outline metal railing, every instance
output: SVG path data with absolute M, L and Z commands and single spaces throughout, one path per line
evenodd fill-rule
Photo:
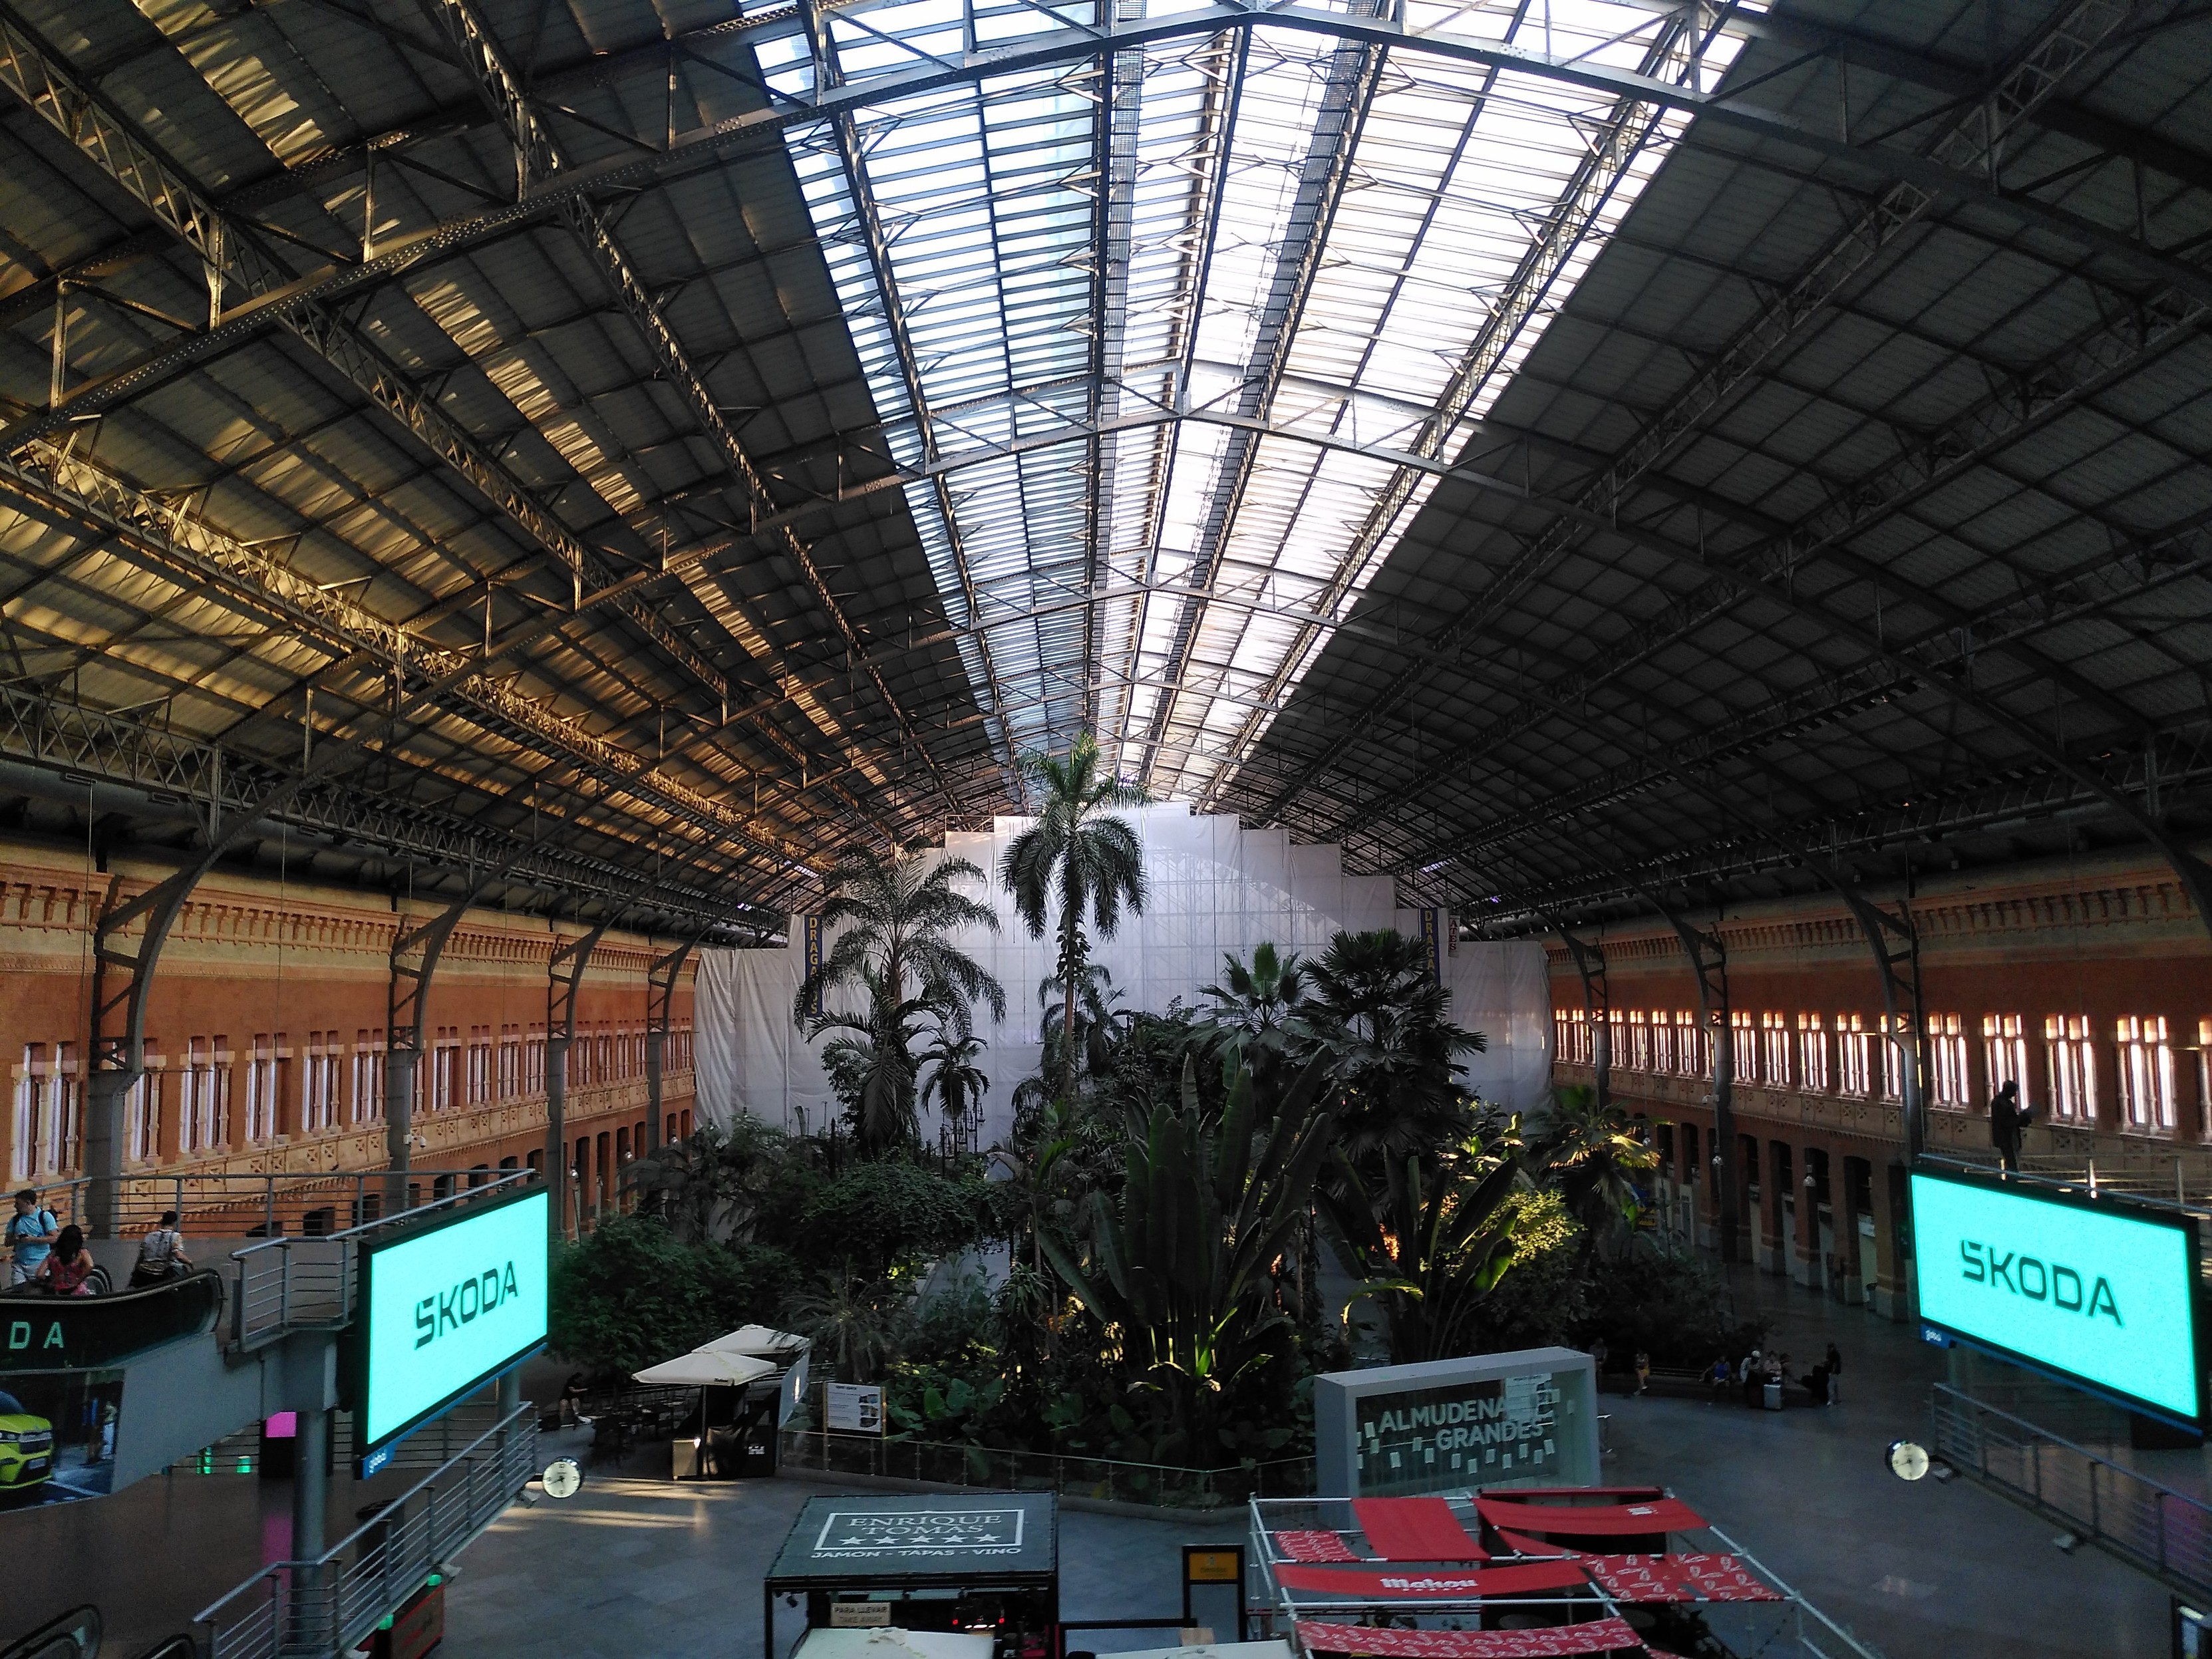
M 127 1237 L 150 1230 L 165 1212 L 175 1211 L 188 1237 L 217 1238 L 326 1236 L 364 1224 L 383 1215 L 391 1176 L 381 1170 L 270 1174 L 215 1173 L 122 1176 L 115 1183 L 114 1228 L 118 1236 Z M 408 1176 L 411 1193 L 434 1197 L 512 1175 L 514 1170 L 411 1170 Z M 88 1176 L 38 1185 L 41 1202 L 63 1222 L 88 1225 Z
M 349 1656 L 357 1644 L 480 1534 L 510 1504 L 537 1470 L 536 1407 L 527 1404 L 505 1417 L 378 1512 L 375 1516 L 314 1560 L 280 1562 L 262 1571 L 198 1614 L 193 1621 L 204 1659 L 301 1659 Z
M 460 1206 L 509 1194 L 536 1178 L 536 1172 L 527 1168 L 499 1171 L 482 1185 L 460 1188 L 441 1199 L 329 1234 L 272 1237 L 232 1253 L 237 1273 L 232 1299 L 232 1341 L 237 1348 L 251 1350 L 298 1329 L 337 1329 L 352 1317 L 358 1249 L 385 1230 L 409 1226 Z
M 1933 1389 L 1934 1451 L 1950 1465 L 2064 1524 L 2075 1533 L 2175 1587 L 2196 1595 L 2212 1595 L 2212 1506 L 1944 1384 Z
M 1308 1457 L 1203 1469 L 1089 1457 L 836 1433 L 817 1430 L 786 1430 L 780 1439 L 780 1463 L 784 1469 L 907 1480 L 932 1486 L 1039 1492 L 1167 1509 L 1212 1508 L 1244 1504 L 1252 1498 L 1306 1496 L 1313 1492 L 1314 1464 Z

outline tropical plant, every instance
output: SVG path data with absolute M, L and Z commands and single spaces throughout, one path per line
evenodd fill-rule
M 949 1176 L 929 1166 L 894 1158 L 859 1162 L 818 1189 L 793 1231 L 793 1248 L 811 1265 L 845 1264 L 847 1278 L 902 1278 L 926 1261 L 958 1254 L 998 1227 L 998 1206 L 1003 1201 L 991 1185 L 976 1176 Z
M 1584 1230 L 1583 1260 L 1632 1238 L 1641 1201 L 1638 1177 L 1658 1166 L 1658 1154 L 1646 1145 L 1620 1107 L 1599 1104 L 1595 1089 L 1584 1085 L 1559 1088 L 1551 1114 L 1530 1150 L 1543 1182 L 1558 1191 L 1565 1207 Z
M 1133 828 L 1114 811 L 1145 804 L 1144 791 L 1101 772 L 1099 747 L 1092 733 L 1079 735 L 1065 759 L 1034 754 L 1023 760 L 1024 772 L 1037 787 L 1042 804 L 1035 823 L 1015 837 L 1004 855 L 1000 873 L 1031 938 L 1042 938 L 1053 904 L 1058 904 L 1060 934 L 1055 974 L 1063 992 L 1062 1073 L 1065 1092 L 1073 1096 L 1078 1050 L 1076 1027 L 1080 988 L 1090 983 L 1085 910 L 1101 938 L 1112 937 L 1124 905 L 1140 915 L 1146 897 L 1141 847 Z
M 971 1113 L 979 1111 L 991 1079 L 975 1063 L 984 1045 L 956 1015 L 950 1013 L 939 1020 L 918 1060 L 923 1070 L 917 1100 L 925 1106 L 933 1098 L 957 1141 L 964 1142 L 964 1133 Z
M 745 1323 L 775 1320 L 781 1300 L 797 1279 L 797 1266 L 782 1250 L 763 1245 L 734 1246 L 679 1238 L 659 1218 L 636 1215 L 606 1218 L 580 1243 L 558 1250 L 551 1265 L 548 1339 L 554 1350 L 587 1370 L 624 1374 L 662 1362 Z
M 1170 1419 L 1196 1431 L 1213 1418 L 1212 1406 L 1229 1382 L 1270 1356 L 1261 1339 L 1290 1322 L 1273 1301 L 1271 1273 L 1304 1221 L 1316 1174 L 1332 1143 L 1333 1119 L 1316 1108 L 1327 1080 L 1327 1060 L 1318 1057 L 1303 1071 L 1271 1115 L 1256 1105 L 1249 1072 L 1239 1067 L 1227 1080 L 1225 1105 L 1217 1121 L 1201 1109 L 1194 1069 L 1187 1060 L 1180 1101 L 1154 1106 L 1140 1140 L 1133 1141 L 1118 1206 L 1094 1194 L 1094 1247 L 1085 1255 L 1054 1230 L 1042 1232 L 1042 1252 L 1060 1278 L 1119 1344 L 1132 1370 L 1170 1396 Z
M 669 1143 L 640 1157 L 625 1169 L 624 1180 L 639 1194 L 641 1209 L 661 1218 L 678 1241 L 726 1243 L 751 1237 L 763 1209 L 769 1206 L 790 1154 L 784 1132 L 740 1112 L 726 1126 L 708 1122 L 685 1140 Z
M 784 1323 L 811 1339 L 815 1358 L 845 1382 L 860 1383 L 875 1380 L 899 1356 L 910 1330 L 912 1291 L 910 1285 L 890 1280 L 841 1278 L 789 1297 L 785 1305 Z
M 1412 1152 L 1457 1145 L 1473 1127 L 1467 1093 L 1456 1077 L 1460 1057 L 1487 1048 L 1485 1037 L 1449 1022 L 1449 994 L 1437 980 L 1424 942 L 1387 928 L 1361 933 L 1339 932 L 1310 971 L 1314 995 L 1304 1018 L 1329 1053 L 1342 1094 L 1339 1110 L 1347 1153 L 1373 1186 L 1383 1180 L 1383 1165 Z
M 1241 1062 L 1259 1073 L 1270 1073 L 1285 1063 L 1293 1047 L 1307 1032 L 1298 1016 L 1306 994 L 1306 970 L 1297 952 L 1279 953 L 1273 942 L 1262 942 L 1255 947 L 1249 967 L 1232 952 L 1224 952 L 1222 982 L 1201 987 L 1201 994 L 1212 999 L 1212 1006 L 1199 1012 L 1194 1028 L 1216 1053 L 1230 1063 Z
M 1374 1297 L 1388 1315 L 1391 1362 L 1404 1364 L 1456 1356 L 1472 1351 L 1483 1301 L 1514 1261 L 1516 1209 L 1508 1203 L 1521 1174 L 1518 1156 L 1510 1146 L 1488 1152 L 1472 1141 L 1462 1147 L 1425 1155 L 1414 1152 L 1388 1162 L 1383 1188 L 1373 1192 L 1348 1158 L 1340 1161 L 1338 1181 L 1320 1194 L 1321 1206 L 1364 1283 L 1358 1295 Z
M 930 1019 L 967 1026 L 970 1007 L 979 1000 L 1002 1016 L 1005 994 L 994 978 L 946 936 L 969 925 L 996 931 L 998 919 L 988 906 L 959 891 L 954 884 L 964 878 L 984 879 L 984 872 L 968 860 L 895 847 L 888 856 L 864 848 L 846 854 L 832 872 L 820 925 L 836 939 L 824 960 L 805 977 L 794 999 L 793 1018 L 811 1040 L 832 1030 L 840 1033 L 823 1050 L 823 1061 L 864 1150 L 876 1152 L 913 1140 L 918 1067 L 913 1050 Z M 826 1003 L 832 993 L 859 991 L 860 1008 L 830 1009 Z

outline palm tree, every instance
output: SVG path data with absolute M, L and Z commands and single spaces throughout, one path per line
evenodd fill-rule
M 1306 995 L 1306 969 L 1298 953 L 1279 954 L 1273 942 L 1262 942 L 1255 948 L 1249 968 L 1231 952 L 1224 952 L 1223 982 L 1201 988 L 1201 994 L 1213 999 L 1214 1006 L 1200 1013 L 1194 1029 L 1229 1063 L 1247 1065 L 1257 1073 L 1270 1073 L 1284 1060 L 1291 1043 L 1304 1034 L 1298 1015 Z
M 1389 1315 L 1391 1363 L 1409 1364 L 1471 1352 L 1481 1300 L 1511 1264 L 1518 1213 L 1504 1207 L 1521 1176 L 1516 1148 L 1510 1140 L 1489 1152 L 1472 1139 L 1462 1148 L 1426 1155 L 1413 1153 L 1389 1162 L 1383 1190 L 1372 1193 L 1350 1161 L 1340 1161 L 1338 1182 L 1317 1190 L 1321 1205 L 1363 1285 L 1358 1295 L 1376 1297 Z
M 1178 1103 L 1160 1103 L 1133 1130 L 1119 1205 L 1097 1190 L 1091 1195 L 1092 1241 L 1087 1252 L 1054 1228 L 1039 1230 L 1043 1256 L 1101 1325 L 1115 1332 L 1147 1378 L 1163 1386 L 1173 1405 L 1170 1418 L 1199 1446 L 1210 1446 L 1215 1405 L 1226 1382 L 1268 1356 L 1261 1339 L 1289 1321 L 1274 1302 L 1273 1274 L 1304 1222 L 1316 1174 L 1333 1145 L 1332 1115 L 1317 1107 L 1327 1082 L 1327 1057 L 1316 1055 L 1278 1101 L 1256 1102 L 1250 1074 L 1239 1066 L 1227 1079 L 1225 1104 L 1218 1120 L 1201 1109 L 1194 1066 L 1187 1058 Z
M 960 1018 L 940 1018 L 928 1043 L 919 1057 L 921 1066 L 928 1068 L 921 1083 L 918 1101 L 924 1105 L 935 1097 L 956 1140 L 964 1146 L 969 1112 L 979 1109 L 990 1079 L 975 1062 L 983 1046 Z
M 1310 972 L 1316 997 L 1305 1018 L 1334 1056 L 1344 1097 L 1340 1115 L 1351 1157 L 1373 1176 L 1372 1157 L 1380 1151 L 1391 1159 L 1455 1143 L 1471 1127 L 1465 1091 L 1455 1077 L 1461 1055 L 1486 1049 L 1486 1038 L 1449 1022 L 1449 994 L 1436 979 L 1423 942 L 1386 928 L 1361 933 L 1339 932 Z
M 1059 902 L 1060 936 L 1055 976 L 1064 989 L 1062 1053 L 1066 1092 L 1072 1097 L 1076 1085 L 1078 988 L 1088 984 L 1089 942 L 1082 921 L 1086 907 L 1101 938 L 1110 937 L 1117 927 L 1122 906 L 1141 915 L 1146 892 L 1140 845 L 1132 827 L 1112 809 L 1140 805 L 1148 799 L 1141 789 L 1101 773 L 1097 738 L 1085 732 L 1064 759 L 1035 754 L 1024 759 L 1024 772 L 1038 787 L 1043 801 L 1036 823 L 1015 838 L 1003 858 L 1000 876 L 1032 938 L 1043 937 L 1051 903 Z
M 794 1000 L 793 1018 L 811 1039 L 833 1030 L 844 1033 L 825 1047 L 822 1057 L 837 1093 L 853 1112 L 860 1144 L 873 1150 L 913 1136 L 917 1070 L 914 1045 L 931 1016 L 967 1027 L 969 1006 L 979 1000 L 1003 1016 L 1005 993 L 995 979 L 945 936 L 965 925 L 997 930 L 997 918 L 988 906 L 958 891 L 954 884 L 963 878 L 986 878 L 983 871 L 965 858 L 935 858 L 921 849 L 894 848 L 887 856 L 865 848 L 847 853 L 833 871 L 820 921 L 825 933 L 840 928 L 828 957 L 805 977 Z M 845 988 L 860 991 L 863 1006 L 857 1012 L 825 1010 L 825 994 Z
M 1632 1232 L 1641 1200 L 1636 1176 L 1658 1167 L 1659 1155 L 1644 1143 L 1619 1106 L 1599 1103 L 1595 1090 L 1586 1085 L 1559 1088 L 1551 1116 L 1530 1148 L 1544 1183 L 1557 1189 L 1563 1204 L 1585 1230 L 1582 1252 L 1584 1263 L 1601 1249 Z

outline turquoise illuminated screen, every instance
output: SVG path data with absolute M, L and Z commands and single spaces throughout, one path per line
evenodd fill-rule
M 362 1325 L 364 1358 L 358 1413 L 364 1449 L 405 1429 L 543 1342 L 547 1331 L 548 1194 L 541 1188 L 521 1199 L 497 1204 L 428 1232 L 374 1249 L 365 1261 Z
M 2197 1274 L 2193 1232 L 2183 1224 L 2130 1216 L 2115 1206 L 2066 1202 L 2021 1189 L 1914 1171 L 1910 1180 L 1921 1316 L 1928 1322 L 2179 1417 L 2196 1421 L 2201 1416 L 2195 1301 Z

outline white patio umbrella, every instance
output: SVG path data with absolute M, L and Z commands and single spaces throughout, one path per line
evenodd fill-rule
M 701 1346 L 697 1352 L 712 1352 L 785 1359 L 811 1346 L 806 1337 L 757 1324 L 749 1324 Z
M 769 1361 L 738 1353 L 700 1349 L 634 1374 L 635 1379 L 641 1383 L 684 1386 L 741 1387 L 775 1373 L 778 1368 Z

